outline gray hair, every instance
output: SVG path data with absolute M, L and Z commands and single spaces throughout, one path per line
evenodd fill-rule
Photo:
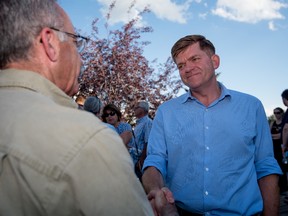
M 56 0 L 0 0 L 0 5 L 0 69 L 4 68 L 8 63 L 19 60 L 29 60 L 29 52 L 32 46 L 35 39 L 44 27 L 48 27 L 63 28 L 64 22 L 62 15 L 59 10 Z
M 141 108 L 142 108 L 147 114 L 149 110 L 149 106 L 148 102 L 144 101 L 139 101 L 137 104 L 137 106 Z
M 93 113 L 96 114 L 100 113 L 102 107 L 102 103 L 98 97 L 94 96 L 90 96 L 85 100 L 83 108 L 85 110 Z

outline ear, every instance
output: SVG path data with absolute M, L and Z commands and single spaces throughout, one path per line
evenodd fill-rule
M 40 34 L 40 43 L 42 43 L 43 47 L 44 50 L 48 58 L 53 62 L 55 62 L 56 61 L 58 57 L 59 45 L 59 40 L 56 34 L 52 29 L 48 28 L 43 28 Z
M 220 63 L 220 57 L 218 55 L 214 54 L 211 58 L 214 68 L 215 69 L 217 69 L 219 67 Z

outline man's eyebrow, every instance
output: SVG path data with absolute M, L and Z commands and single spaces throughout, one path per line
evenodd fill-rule
M 196 55 L 191 55 L 190 57 L 186 58 L 185 59 L 183 62 L 181 60 L 179 63 L 175 63 L 178 65 L 179 64 L 185 64 L 187 61 L 192 59 L 196 57 L 200 57 L 200 55 L 198 54 L 194 54 Z

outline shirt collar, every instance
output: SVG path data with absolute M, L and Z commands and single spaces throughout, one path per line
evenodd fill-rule
M 221 92 L 220 97 L 214 102 L 218 101 L 217 102 L 222 100 L 227 97 L 231 97 L 231 93 L 230 92 L 222 83 L 218 82 L 218 84 L 221 90 Z M 189 100 L 198 100 L 193 96 L 192 95 L 190 90 L 188 90 L 187 93 L 184 94 L 181 100 L 181 103 L 184 103 L 188 101 Z
M 218 100 L 218 101 L 222 100 L 227 97 L 231 97 L 230 89 L 229 91 L 222 83 L 218 82 L 218 86 L 219 85 L 221 90 L 221 94 Z
M 76 102 L 53 83 L 41 75 L 39 73 L 25 70 L 11 69 L 4 69 L 6 70 L 1 70 L 0 75 L 0 87 L 18 87 L 28 89 L 32 91 L 38 92 L 50 98 L 55 102 L 61 105 L 69 107 L 77 108 L 77 106 Z
M 148 115 L 147 115 L 143 116 L 143 117 L 136 120 L 136 124 L 138 124 L 144 121 L 148 118 Z

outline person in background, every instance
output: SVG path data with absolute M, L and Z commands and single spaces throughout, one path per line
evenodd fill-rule
M 75 101 L 78 105 L 78 109 L 79 109 L 83 110 L 84 102 L 85 102 L 85 98 L 81 95 L 80 95 L 76 97 Z
M 103 104 L 100 99 L 96 96 L 89 96 L 85 101 L 83 107 L 83 109 L 94 114 L 94 115 L 100 119 L 101 119 L 101 115 L 103 107 Z M 106 123 L 103 122 L 105 125 L 109 127 L 115 131 L 116 131 L 115 127 L 113 125 Z
M 28 215 L 86 215 L 128 215 L 132 216 L 139 215 L 153 215 L 153 211 L 142 187 L 134 173 L 132 161 L 119 136 L 108 128 L 97 118 L 92 118 L 89 113 L 79 110 L 72 96 L 78 92 L 79 85 L 77 80 L 82 62 L 80 53 L 88 39 L 75 33 L 74 28 L 68 16 L 60 6 L 53 0 L 0 0 L 0 98 L 1 102 L 0 111 L 1 115 L 0 130 L 0 214 L 5 216 Z M 164 201 L 158 204 L 165 205 Z
M 87 111 L 92 113 L 99 118 L 101 118 L 101 112 L 103 105 L 100 99 L 96 96 L 89 96 L 85 101 L 83 107 L 83 109 Z
M 221 83 L 217 81 L 215 71 L 220 66 L 220 58 L 216 53 L 214 45 L 202 35 L 188 35 L 178 40 L 171 49 L 172 57 L 178 68 L 183 83 L 189 87 L 189 91 L 181 96 L 170 100 L 160 105 L 155 116 L 149 138 L 147 150 L 147 156 L 144 162 L 142 182 L 149 199 L 155 211 L 159 211 L 158 205 L 156 201 L 158 193 L 165 189 L 166 199 L 171 200 L 170 204 L 177 208 L 180 215 L 240 215 L 265 215 L 274 216 L 278 215 L 279 201 L 278 174 L 283 174 L 273 154 L 273 146 L 268 123 L 262 103 L 256 98 L 247 94 L 228 89 Z
M 102 118 L 103 122 L 113 125 L 118 133 L 122 139 L 127 149 L 129 150 L 129 148 L 133 145 L 134 141 L 133 135 L 132 132 L 132 128 L 130 124 L 125 122 L 121 121 L 122 115 L 121 111 L 113 104 L 107 104 L 103 109 Z
M 283 117 L 282 123 L 281 140 L 282 138 L 283 151 L 286 152 L 288 151 L 288 109 L 287 109 Z M 283 103 L 287 108 L 288 106 L 288 89 L 287 89 L 283 91 L 281 95 Z
M 149 136 L 152 125 L 152 120 L 148 115 L 149 110 L 149 106 L 148 102 L 144 101 L 138 101 L 134 108 L 135 117 L 137 118 L 136 121 L 136 125 L 134 129 L 135 140 L 134 147 L 129 150 L 130 154 L 132 157 L 135 165 L 139 167 L 137 168 L 141 171 L 144 161 L 146 157 L 146 152 L 148 141 Z
M 284 155 L 281 144 L 282 146 L 281 132 L 282 122 L 284 111 L 282 108 L 278 107 L 274 109 L 274 111 L 275 121 L 272 121 L 270 125 L 270 129 L 272 137 L 273 143 L 274 156 L 276 159 L 283 173 L 284 174 L 279 177 L 279 181 L 278 184 L 280 189 L 280 193 L 287 191 L 287 178 L 286 173 L 285 164 L 283 164 L 283 155 Z

